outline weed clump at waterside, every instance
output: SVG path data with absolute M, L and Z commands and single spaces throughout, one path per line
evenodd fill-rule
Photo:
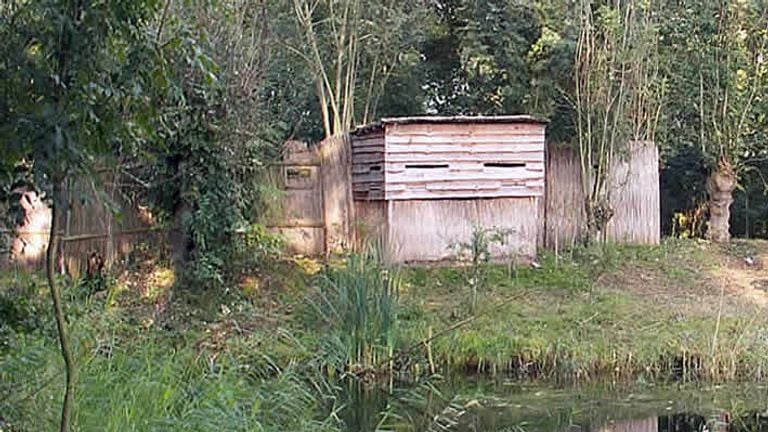
M 324 362 L 331 371 L 359 373 L 368 372 L 374 373 L 392 358 L 398 339 L 398 318 L 400 279 L 398 272 L 383 265 L 376 253 L 366 253 L 348 257 L 340 267 L 330 267 L 317 279 L 316 288 L 307 295 L 305 319 L 312 331 L 316 331 Z

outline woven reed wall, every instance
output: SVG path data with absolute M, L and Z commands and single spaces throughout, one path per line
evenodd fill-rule
M 581 228 L 585 224 L 584 201 L 581 185 L 581 173 L 578 153 L 570 147 L 558 145 L 549 145 L 546 154 L 546 167 L 545 172 L 546 178 L 545 203 L 545 236 L 544 243 L 546 248 L 554 250 L 566 249 L 572 247 L 579 238 Z
M 354 247 L 354 231 L 352 226 L 355 219 L 352 184 L 352 156 L 350 139 L 349 135 L 339 135 L 327 138 L 319 144 L 323 214 L 323 219 L 325 230 L 325 249 L 326 253 L 341 251 Z
M 656 244 L 660 243 L 661 228 L 659 170 L 659 159 L 658 150 L 653 142 L 633 142 L 629 147 L 627 157 L 616 161 L 612 170 L 611 198 L 614 208 L 614 214 L 606 228 L 607 235 L 610 240 L 621 243 L 640 244 Z
M 659 244 L 661 235 L 660 220 L 659 157 L 657 148 L 653 142 L 634 142 L 629 145 L 627 154 L 616 160 L 611 170 L 611 188 L 610 193 L 614 214 L 606 228 L 607 240 L 620 243 L 641 244 Z M 545 239 L 544 244 L 548 249 L 565 249 L 573 246 L 580 239 L 581 231 L 585 224 L 584 197 L 581 187 L 581 170 L 577 151 L 566 146 L 550 145 L 547 152 L 546 185 L 545 199 L 546 203 Z

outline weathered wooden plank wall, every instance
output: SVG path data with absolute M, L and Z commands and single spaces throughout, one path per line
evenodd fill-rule
M 323 253 L 325 246 L 325 233 L 323 199 L 319 151 L 317 147 L 308 147 L 305 143 L 297 141 L 287 141 L 283 147 L 282 163 L 273 167 L 272 173 L 281 192 L 279 207 L 267 225 L 271 231 L 279 233 L 284 239 L 287 251 L 294 254 L 319 255 Z
M 652 143 L 642 142 L 629 144 L 627 154 L 616 160 L 611 170 L 611 188 L 610 192 L 614 213 L 606 228 L 607 239 L 614 242 L 636 244 L 659 244 L 661 235 L 660 214 L 659 156 L 657 147 Z M 550 249 L 565 249 L 573 246 L 579 239 L 585 223 L 584 196 L 581 186 L 581 172 L 578 152 L 566 146 L 551 145 L 547 150 L 545 246 Z
M 472 198 L 542 196 L 544 192 L 544 124 L 450 124 L 415 123 L 411 124 L 386 124 L 385 145 L 385 199 L 390 200 Z
M 325 246 L 326 253 L 347 250 L 354 245 L 352 225 L 354 218 L 354 210 L 352 186 L 351 151 L 350 139 L 348 135 L 341 135 L 328 138 L 319 144 L 321 174 Z
M 63 265 L 68 274 L 76 276 L 85 270 L 87 259 L 92 252 L 100 254 L 108 266 L 122 263 L 138 245 L 144 244 L 153 250 L 160 250 L 165 239 L 166 231 L 152 231 L 156 223 L 148 209 L 141 207 L 131 199 L 133 192 L 141 193 L 140 186 L 119 174 L 111 172 L 102 172 L 102 185 L 94 185 L 87 181 L 77 181 L 68 188 L 66 192 L 70 207 L 62 227 L 64 234 L 61 250 Z
M 383 129 L 375 132 L 358 137 L 353 137 L 354 144 L 351 149 L 352 153 L 352 184 L 354 200 L 379 200 L 384 198 L 384 134 Z
M 355 208 L 355 219 L 353 226 L 355 233 L 356 246 L 359 249 L 372 245 L 385 248 L 387 241 L 388 226 L 387 221 L 387 216 L 388 206 L 386 201 L 380 200 L 357 200 L 354 202 Z
M 456 250 L 453 246 L 461 242 L 470 242 L 475 225 L 489 229 L 495 228 L 506 233 L 505 244 L 494 246 L 491 251 L 494 257 L 498 259 L 514 256 L 520 258 L 533 258 L 536 254 L 536 244 L 538 233 L 538 199 L 533 197 L 525 198 L 507 198 L 456 200 L 394 200 L 388 202 L 388 253 L 392 261 L 410 263 L 443 261 L 455 259 Z

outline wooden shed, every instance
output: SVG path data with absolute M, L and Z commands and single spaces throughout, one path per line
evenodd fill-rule
M 535 257 L 539 236 L 543 233 L 545 173 L 545 122 L 529 116 L 462 116 L 442 117 L 417 117 L 385 118 L 379 122 L 357 128 L 351 135 L 351 177 L 357 239 L 380 241 L 392 262 L 432 262 L 455 258 L 456 244 L 469 242 L 476 226 L 504 235 L 504 242 L 491 249 L 495 258 L 514 256 L 530 258 Z

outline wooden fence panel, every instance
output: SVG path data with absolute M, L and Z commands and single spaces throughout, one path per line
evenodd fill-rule
M 101 172 L 100 185 L 84 179 L 72 181 L 64 190 L 68 204 L 59 234 L 63 238 L 58 252 L 57 269 L 76 277 L 84 271 L 88 257 L 93 253 L 99 254 L 107 267 L 125 260 L 138 244 L 145 243 L 155 249 L 164 243 L 164 232 L 154 231 L 154 222 L 150 213 L 131 200 L 131 188 L 136 186 L 111 172 Z M 21 197 L 21 206 L 26 211 L 22 223 L 14 228 L 9 257 L 0 261 L 0 266 L 29 270 L 43 270 L 45 266 L 45 254 L 48 243 L 51 216 L 49 207 L 34 191 L 25 191 Z
M 280 234 L 285 241 L 287 252 L 305 255 L 319 255 L 323 253 L 325 246 L 325 226 L 323 220 L 324 210 L 322 196 L 322 174 L 320 164 L 320 156 L 316 147 L 308 147 L 305 143 L 297 141 L 289 141 L 284 144 L 282 163 L 273 167 L 273 173 L 277 179 L 277 185 L 281 192 L 279 208 L 274 218 L 268 222 L 268 226 L 272 231 Z
M 341 251 L 349 249 L 354 246 L 352 225 L 354 218 L 354 210 L 352 184 L 350 138 L 346 135 L 341 135 L 328 138 L 319 144 L 320 157 L 324 224 L 325 228 L 325 249 L 326 253 Z

